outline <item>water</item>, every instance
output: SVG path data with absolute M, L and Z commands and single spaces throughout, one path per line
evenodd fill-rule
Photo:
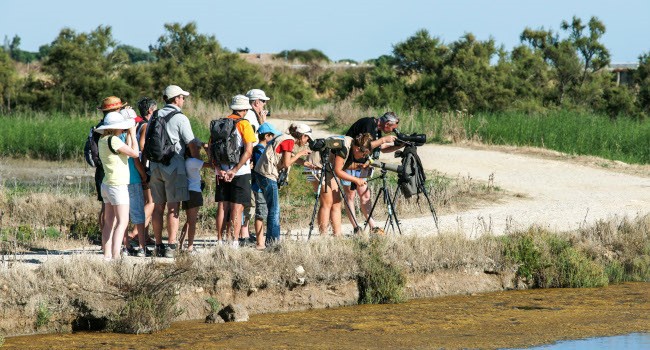
M 190 348 L 204 349 L 219 348 L 248 348 L 258 349 L 279 348 L 313 348 L 334 349 L 367 348 L 390 349 L 488 348 L 492 349 L 524 348 L 538 344 L 550 343 L 559 339 L 578 339 L 588 337 L 600 337 L 576 341 L 563 342 L 537 349 L 650 349 L 650 283 L 627 283 L 603 288 L 526 290 L 412 300 L 402 304 L 378 305 L 366 305 L 285 313 L 252 315 L 249 322 L 218 324 L 207 324 L 200 320 L 177 322 L 171 328 L 156 334 L 137 335 L 88 332 L 40 335 L 7 338 L 5 347 L 11 349 L 48 349 L 53 348 L 86 349 L 109 348 L 113 349 Z M 622 333 L 634 334 L 614 337 L 602 337 Z
M 604 337 L 567 341 L 563 341 L 549 345 L 527 348 L 531 350 L 543 349 L 548 350 L 602 350 L 618 349 L 635 350 L 645 350 L 650 349 L 650 333 L 634 333 L 620 336 Z

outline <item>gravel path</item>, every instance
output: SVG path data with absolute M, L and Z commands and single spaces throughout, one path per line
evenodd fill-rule
M 632 218 L 650 212 L 650 177 L 643 175 L 631 175 L 596 167 L 577 164 L 571 161 L 547 159 L 539 157 L 488 150 L 478 150 L 467 147 L 435 145 L 428 144 L 417 148 L 425 169 L 439 171 L 453 177 L 458 176 L 487 181 L 493 176 L 494 185 L 506 191 L 520 195 L 510 197 L 504 202 L 475 208 L 458 214 L 439 216 L 440 232 L 462 232 L 471 237 L 487 233 L 502 234 L 514 229 L 520 229 L 535 225 L 558 231 L 570 230 L 604 219 L 626 216 Z M 421 233 L 435 232 L 432 218 L 428 216 L 423 218 L 400 220 L 403 233 Z M 319 130 L 316 122 L 307 122 L 314 127 L 316 137 L 322 137 L 329 134 Z M 290 124 L 287 120 L 272 120 L 282 131 Z M 397 162 L 391 155 L 382 155 L 381 161 L 392 163 Z

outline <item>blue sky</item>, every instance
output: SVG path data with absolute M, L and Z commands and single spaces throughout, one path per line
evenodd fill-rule
M 405 40 L 419 29 L 426 29 L 446 43 L 455 41 L 466 32 L 472 32 L 479 40 L 493 39 L 508 50 L 519 43 L 519 36 L 526 27 L 559 30 L 560 22 L 578 16 L 586 22 L 594 15 L 604 22 L 608 29 L 602 41 L 610 51 L 613 63 L 636 62 L 639 55 L 650 51 L 650 0 L 622 0 L 616 1 L 590 0 L 539 0 L 534 2 L 509 0 L 454 0 L 438 1 L 412 0 L 390 1 L 386 0 L 368 1 L 339 0 L 313 1 L 280 0 L 276 1 L 246 0 L 240 1 L 170 0 L 117 0 L 100 2 L 92 0 L 61 0 L 57 1 L 9 0 L 2 5 L 0 19 L 0 35 L 2 39 L 20 35 L 22 50 L 37 51 L 39 46 L 51 42 L 64 26 L 79 32 L 88 32 L 100 25 L 112 26 L 114 38 L 120 43 L 146 49 L 164 33 L 163 23 L 178 22 L 184 24 L 192 21 L 196 22 L 200 33 L 214 35 L 221 44 L 231 50 L 247 47 L 253 52 L 273 53 L 288 49 L 319 49 L 334 60 L 349 58 L 360 61 L 391 53 L 393 45 Z

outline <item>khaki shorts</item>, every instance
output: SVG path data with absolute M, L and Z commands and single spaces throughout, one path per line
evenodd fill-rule
M 177 168 L 170 174 L 164 172 L 160 166 L 151 171 L 151 175 L 149 184 L 154 202 L 155 204 L 174 203 L 181 202 L 189 200 L 188 182 L 186 172 L 179 173 Z

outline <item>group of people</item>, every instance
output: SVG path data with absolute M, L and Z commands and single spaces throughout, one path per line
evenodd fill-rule
M 181 110 L 190 93 L 175 85 L 169 85 L 163 92 L 164 107 L 158 109 L 156 100 L 145 97 L 137 101 L 138 114 L 117 96 L 106 97 L 98 108 L 104 116 L 94 130 L 99 163 L 96 167 L 95 179 L 98 197 L 102 204 L 99 221 L 102 232 L 102 246 L 105 260 L 117 259 L 128 253 L 143 257 L 147 255 L 146 245 L 155 244 L 154 255 L 172 257 L 187 238 L 187 251 L 193 252 L 198 210 L 203 205 L 201 168 L 214 169 L 216 180 L 215 200 L 218 204 L 216 219 L 218 243 L 238 247 L 248 238 L 259 250 L 280 240 L 280 214 L 279 187 L 293 163 L 303 165 L 310 173 L 307 180 L 312 182 L 315 191 L 320 189 L 318 223 L 321 234 L 326 234 L 330 222 L 334 236 L 341 236 L 341 191 L 334 177 L 340 178 L 349 206 L 348 215 L 356 233 L 361 229 L 354 215 L 355 193 L 360 197 L 361 210 L 373 230 L 375 221 L 368 217 L 371 204 L 366 179 L 369 175 L 367 158 L 373 153 L 394 151 L 401 146 L 394 144 L 395 136 L 381 134 L 393 132 L 400 119 L 391 111 L 378 118 L 363 118 L 354 123 L 345 136 L 340 136 L 342 147 L 327 152 L 312 152 L 309 145 L 313 140 L 311 127 L 302 123 L 293 123 L 284 134 L 268 122 L 266 105 L 270 99 L 263 90 L 253 89 L 242 95 L 234 96 L 230 105 L 232 112 L 229 116 L 236 144 L 235 158 L 219 157 L 215 152 L 217 137 L 213 132 L 207 144 L 195 137 L 188 118 Z M 154 120 L 164 120 L 163 127 L 172 157 L 164 162 L 146 158 L 147 143 L 156 143 Z M 180 208 L 186 211 L 187 220 L 178 239 Z M 166 208 L 167 245 L 163 243 L 162 230 Z M 147 235 L 150 223 L 153 228 L 154 240 Z M 249 232 L 249 223 L 254 217 L 254 233 Z M 326 163 L 331 165 L 332 171 L 322 171 Z M 131 240 L 137 240 L 137 249 L 131 249 Z M 126 233 L 129 220 L 134 229 Z M 207 161 L 202 161 L 201 150 L 205 152 Z M 231 238 L 227 243 L 228 232 Z

